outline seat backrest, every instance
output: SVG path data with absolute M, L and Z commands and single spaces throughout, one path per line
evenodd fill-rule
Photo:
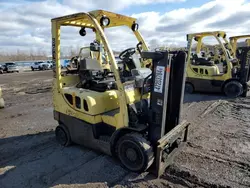
M 88 70 L 98 71 L 102 70 L 102 68 L 99 62 L 95 59 L 87 58 L 83 58 L 85 59 L 80 60 L 79 71 L 83 71 Z
M 202 54 L 200 53 L 202 52 L 196 54 L 198 58 L 203 58 Z
M 132 57 L 132 59 L 136 68 L 139 69 L 141 68 L 141 64 L 138 54 L 133 54 Z

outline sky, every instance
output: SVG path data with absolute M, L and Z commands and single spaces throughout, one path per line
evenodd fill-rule
M 51 52 L 51 19 L 57 17 L 80 12 L 85 12 L 98 9 L 102 9 L 130 16 L 137 18 L 139 25 L 139 29 L 147 44 L 152 48 L 160 46 L 186 46 L 186 34 L 196 32 L 215 30 L 223 30 L 227 32 L 227 36 L 246 34 L 250 34 L 250 28 L 246 26 L 250 23 L 250 0 L 155 0 L 5 0 L 0 0 L 0 52 L 12 52 L 21 51 L 28 52 L 33 51 L 40 52 L 44 52 L 49 55 Z M 131 31 L 128 28 L 122 27 L 120 28 L 115 28 L 105 31 L 111 46 L 114 50 L 123 50 L 130 47 L 135 47 L 136 41 Z M 77 49 L 82 46 L 88 45 L 93 39 L 93 33 L 87 33 L 87 37 L 81 37 L 76 29 L 62 28 L 62 49 L 66 54 L 72 49 Z

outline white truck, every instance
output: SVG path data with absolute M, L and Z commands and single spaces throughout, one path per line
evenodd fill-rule
M 34 62 L 32 66 L 31 65 L 31 69 L 32 71 L 37 70 L 48 70 L 52 68 L 52 64 L 47 62 L 39 61 L 38 62 Z

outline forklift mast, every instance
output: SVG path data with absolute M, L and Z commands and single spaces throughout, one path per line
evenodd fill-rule
M 160 52 L 142 52 L 142 58 L 152 59 L 153 67 L 152 65 L 151 92 L 149 114 L 149 123 L 148 138 L 153 146 L 155 154 L 155 162 L 152 169 L 153 173 L 158 177 L 162 174 L 167 166 L 169 166 L 178 150 L 183 146 L 187 139 L 189 123 L 185 121 L 180 122 L 180 118 L 183 101 L 185 80 L 186 53 L 183 51 L 164 51 Z
M 239 75 L 240 81 L 243 85 L 244 84 L 250 80 L 250 47 L 240 47 L 237 49 L 240 54 L 239 59 L 240 57 L 240 71 Z
M 186 57 L 186 53 L 182 51 L 176 52 L 178 51 L 164 51 L 162 52 L 142 52 L 142 58 L 153 59 L 152 76 L 152 83 L 150 91 L 151 91 L 150 108 L 149 138 L 150 142 L 154 144 L 161 138 L 174 128 L 174 127 L 180 123 L 180 117 L 183 100 L 185 80 L 185 71 Z

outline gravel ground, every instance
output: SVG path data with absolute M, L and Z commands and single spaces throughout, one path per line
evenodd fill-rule
M 233 187 L 237 188 L 250 187 L 250 112 L 250 98 L 232 100 L 220 95 L 209 95 L 201 94 L 185 95 L 182 117 L 191 123 L 188 142 L 175 158 L 174 162 L 160 179 L 156 179 L 148 173 L 138 174 L 129 172 L 122 168 L 117 161 L 108 156 L 77 145 L 66 148 L 60 146 L 56 141 L 54 135 L 54 130 L 58 123 L 53 118 L 52 95 L 51 91 L 52 71 L 47 71 L 39 72 L 25 72 L 17 74 L 10 74 L 0 75 L 0 86 L 2 87 L 7 108 L 0 110 L 0 187 L 70 187 L 181 187 Z

